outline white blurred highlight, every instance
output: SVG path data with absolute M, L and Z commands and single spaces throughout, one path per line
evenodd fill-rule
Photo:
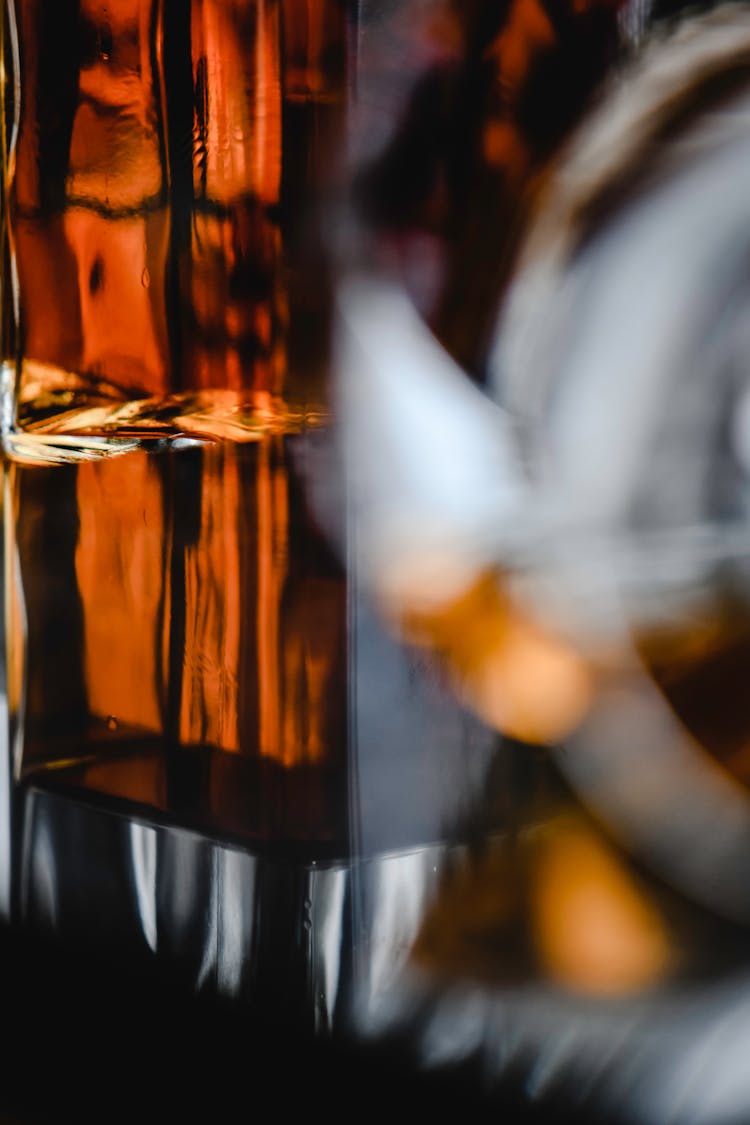
M 390 603 L 424 610 L 450 602 L 466 590 L 479 573 L 497 559 L 503 538 L 517 523 L 527 495 L 511 425 L 505 412 L 474 387 L 429 332 L 406 296 L 394 285 L 374 279 L 350 278 L 339 289 L 336 367 L 345 459 L 355 519 L 358 567 L 368 581 Z

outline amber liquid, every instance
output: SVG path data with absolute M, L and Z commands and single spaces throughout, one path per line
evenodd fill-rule
M 341 847 L 345 832 L 345 583 L 309 516 L 297 462 L 305 441 L 271 438 L 257 443 L 215 445 L 165 453 L 139 451 L 117 458 L 74 466 L 12 467 L 9 493 L 13 504 L 19 600 L 13 617 L 27 632 L 25 675 L 15 680 L 14 699 L 23 717 L 22 775 L 48 786 L 92 792 L 198 828 L 267 845 L 316 843 Z
M 106 435 L 115 451 L 145 430 L 245 440 L 269 429 L 301 428 L 326 409 L 328 282 L 322 235 L 312 220 L 342 140 L 345 113 L 348 28 L 344 5 L 336 0 L 182 0 L 158 5 L 148 0 L 18 0 L 4 47 L 4 62 L 20 93 L 7 81 L 5 126 L 8 202 L 3 341 L 6 377 L 14 398 L 5 411 L 14 417 L 5 445 L 18 457 L 63 456 L 64 447 L 96 449 L 95 437 Z
M 4 62 L 22 90 L 18 106 L 6 85 L 6 174 L 8 205 L 3 316 L 6 432 L 6 578 L 10 701 L 16 732 L 16 773 L 25 780 L 263 847 L 342 849 L 346 831 L 345 582 L 309 511 L 305 451 L 326 418 L 329 288 L 321 235 L 313 219 L 344 122 L 348 32 L 344 4 L 332 0 L 19 0 L 4 43 Z

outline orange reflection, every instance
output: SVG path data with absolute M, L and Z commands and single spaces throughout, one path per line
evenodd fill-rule
M 615 19 L 620 0 L 577 0 L 553 7 L 542 0 L 512 0 L 505 20 L 485 50 L 485 58 L 493 67 L 493 79 L 482 136 L 483 157 L 489 166 L 505 170 L 506 182 L 518 189 L 523 187 L 523 180 L 559 141 L 575 114 L 581 112 L 584 98 L 603 73 L 616 41 Z M 558 124 L 545 127 L 541 114 L 529 110 L 528 100 L 536 96 L 534 85 L 551 60 L 553 64 L 543 88 L 544 97 L 550 101 L 548 118 Z
M 198 0 L 192 4 L 187 82 L 166 87 L 159 37 L 170 30 L 159 26 L 151 0 L 85 0 L 79 17 L 60 15 L 60 27 L 76 38 L 63 60 L 53 53 L 54 21 L 40 18 L 31 0 L 23 0 L 19 17 L 24 48 L 24 108 L 12 195 L 16 216 L 12 231 L 18 261 L 25 354 L 31 359 L 87 377 L 93 391 L 120 387 L 123 397 L 141 398 L 193 387 L 281 392 L 285 374 L 283 336 L 286 329 L 283 247 L 278 220 L 268 213 L 280 200 L 282 168 L 281 8 L 278 0 Z M 168 132 L 187 112 L 194 118 L 188 184 L 177 166 L 184 155 Z M 49 85 L 39 68 L 48 55 L 56 60 Z M 186 239 L 184 209 L 191 227 Z
M 536 874 L 533 901 L 534 930 L 542 963 L 552 978 L 565 987 L 598 995 L 624 994 L 652 986 L 666 976 L 672 959 L 668 936 L 658 913 L 615 854 L 592 831 L 579 822 L 572 820 L 555 823 L 544 833 Z
M 7 704 L 9 715 L 13 718 L 20 715 L 24 697 L 25 663 L 24 656 L 27 625 L 22 583 L 23 579 L 17 554 L 11 546 L 15 541 L 15 530 L 18 518 L 19 496 L 16 473 L 12 466 L 5 466 L 3 476 L 2 515 L 5 544 L 3 554 L 3 593 L 5 620 L 5 644 Z
M 271 758 L 288 767 L 324 762 L 338 753 L 336 724 L 343 712 L 342 663 L 345 603 L 341 576 L 312 564 L 307 555 L 316 549 L 313 529 L 301 532 L 305 514 L 292 507 L 289 456 L 281 437 L 249 445 L 220 444 L 164 457 L 143 453 L 82 465 L 75 476 L 79 531 L 75 555 L 76 594 L 82 605 L 86 697 L 94 735 L 149 733 L 176 737 L 165 727 L 171 699 L 179 699 L 178 738 L 182 745 Z
M 192 223 L 192 248 L 190 286 L 193 344 L 186 358 L 192 386 L 266 392 L 281 397 L 286 377 L 285 335 L 287 324 L 286 298 L 282 286 L 283 265 L 281 233 L 256 200 L 249 198 L 238 203 L 226 218 L 197 212 Z
M 547 819 L 544 824 L 489 841 L 480 851 L 468 852 L 447 870 L 435 899 L 426 913 L 410 955 L 415 963 L 437 977 L 470 979 L 494 986 L 541 980 L 590 996 L 611 997 L 630 995 L 668 982 L 685 956 L 665 912 L 653 899 L 644 881 L 630 872 L 626 863 L 584 819 L 574 814 Z
M 30 2 L 22 4 L 19 14 L 24 50 L 24 107 L 13 196 L 17 217 L 12 229 L 18 264 L 25 351 L 28 357 L 145 395 L 164 389 L 168 376 L 167 339 L 164 287 L 169 225 L 164 209 L 159 210 L 164 177 L 152 55 L 151 0 L 85 0 L 75 18 L 61 7 L 59 30 L 50 18 L 41 19 Z M 54 53 L 56 75 L 37 72 Z M 54 42 L 54 35 L 77 36 L 75 45 Z
M 83 56 L 78 78 L 78 104 L 73 121 L 66 195 L 71 202 L 89 200 L 111 212 L 141 208 L 146 201 L 161 195 L 163 175 L 160 153 L 155 84 L 151 61 L 152 0 L 82 0 L 80 13 Z
M 161 674 L 157 664 L 159 607 L 164 594 L 163 532 L 165 523 L 161 486 L 154 462 L 145 454 L 132 455 L 122 462 L 116 460 L 81 465 L 77 485 L 80 533 L 75 554 L 75 571 L 84 611 L 84 670 L 89 709 L 104 727 L 111 718 L 117 727 L 126 726 L 157 732 L 162 729 L 163 705 L 159 690 Z
M 316 104 L 343 95 L 346 53 L 345 7 L 335 1 L 191 0 L 188 27 L 170 25 L 175 7 L 146 0 L 18 0 L 24 72 L 24 99 L 11 229 L 18 260 L 25 359 L 19 395 L 23 426 L 134 436 L 152 450 L 61 469 L 57 480 L 39 478 L 39 489 L 65 494 L 71 538 L 59 580 L 67 614 L 81 632 L 68 640 L 75 689 L 65 736 L 48 712 L 50 664 L 43 651 L 32 663 L 35 697 L 33 764 L 91 761 L 72 783 L 129 799 L 168 805 L 183 761 L 203 762 L 202 802 L 213 802 L 212 823 L 220 823 L 227 806 L 244 832 L 252 778 L 332 768 L 342 751 L 344 613 L 343 578 L 321 556 L 293 466 L 283 400 L 291 382 L 287 346 L 294 300 L 307 302 L 294 326 L 299 367 L 323 365 L 326 287 L 320 271 L 310 280 L 294 239 L 318 176 L 322 112 Z M 47 558 L 28 551 L 23 578 L 37 637 L 54 625 L 44 593 Z M 158 446 L 180 429 L 214 438 L 170 454 Z M 299 407 L 288 428 L 299 432 L 306 411 Z M 298 784 L 294 801 L 304 804 L 306 784 Z
M 113 221 L 91 210 L 76 207 L 65 214 L 63 227 L 75 262 L 81 331 L 81 348 L 78 369 L 139 396 L 153 395 L 168 389 L 167 331 L 163 281 L 166 267 L 168 224 L 164 212 Z
M 477 579 L 463 594 L 440 608 L 413 612 L 404 601 L 396 611 L 410 640 L 433 645 L 446 659 L 461 694 L 485 720 L 503 732 L 527 742 L 552 743 L 564 738 L 580 722 L 589 706 L 592 691 L 591 672 L 572 646 L 534 622 L 504 595 L 497 575 L 489 574 Z M 420 590 L 422 604 L 429 591 Z
M 503 170 L 506 181 L 517 189 L 522 187 L 533 160 L 532 149 L 519 121 L 517 103 L 539 57 L 550 52 L 556 43 L 556 35 L 549 17 L 539 0 L 513 0 L 506 22 L 487 50 L 487 56 L 494 64 L 496 89 L 492 108 L 484 125 L 482 140 L 483 158 L 489 166 Z
M 195 91 L 194 158 L 195 196 L 226 202 L 250 193 L 266 204 L 278 201 L 281 175 L 281 131 L 280 16 L 278 0 L 202 0 L 192 6 L 191 34 Z
M 281 658 L 280 653 L 280 601 L 288 564 L 288 497 L 285 478 L 274 470 L 271 447 L 265 444 L 260 451 L 255 498 L 258 522 L 257 650 L 259 689 L 259 748 L 262 755 L 283 759 L 281 730 L 283 702 L 280 689 Z
M 487 55 L 494 59 L 506 90 L 516 91 L 530 70 L 534 56 L 555 44 L 555 34 L 549 17 L 539 0 L 513 0 L 505 24 L 488 49 Z
M 223 458 L 218 451 L 207 454 L 211 462 L 221 458 L 221 464 L 211 465 L 205 474 L 200 496 L 200 526 L 195 541 L 185 548 L 185 633 L 181 692 L 180 739 L 184 745 L 209 745 L 228 751 L 240 750 L 239 709 L 238 695 L 242 688 L 239 675 L 241 634 L 246 622 L 242 593 L 243 572 L 241 529 L 243 499 L 238 465 L 235 460 Z M 172 603 L 171 612 L 180 614 L 181 606 Z
M 57 366 L 64 371 L 80 371 L 82 345 L 80 298 L 77 281 L 81 271 L 68 237 L 63 216 L 58 215 L 49 220 L 19 219 L 15 225 L 13 237 L 19 265 L 19 279 L 24 310 L 25 344 L 27 354 L 42 362 Z M 22 385 L 20 389 L 22 396 L 26 388 Z

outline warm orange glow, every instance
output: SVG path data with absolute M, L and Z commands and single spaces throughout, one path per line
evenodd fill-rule
M 482 156 L 489 166 L 503 170 L 507 183 L 517 190 L 522 190 L 533 163 L 532 152 L 517 119 L 516 103 L 539 57 L 555 46 L 556 38 L 554 29 L 548 15 L 538 0 L 513 0 L 508 17 L 498 35 L 488 48 L 487 56 L 493 60 L 496 68 L 496 96 L 493 100 L 494 111 L 489 114 L 484 124 L 482 135 Z
M 71 61 L 67 104 L 60 90 L 60 116 L 52 127 L 45 118 L 43 133 L 25 116 L 19 138 L 15 198 L 21 211 L 12 231 L 17 253 L 27 356 L 145 394 L 164 390 L 168 377 L 164 292 L 169 223 L 166 211 L 153 209 L 164 189 L 150 35 L 152 12 L 151 0 L 86 0 L 81 11 L 82 60 L 77 73 Z M 30 114 L 38 90 L 33 80 L 37 26 L 26 4 L 20 16 L 29 41 L 25 65 L 32 69 L 25 90 L 25 113 Z M 67 151 L 58 145 L 69 129 Z
M 471 654 L 462 649 L 457 663 L 460 688 L 477 711 L 488 723 L 527 742 L 553 743 L 567 736 L 584 715 L 590 702 L 592 687 L 590 673 L 583 661 L 569 645 L 522 616 L 511 614 L 507 620 L 504 635 L 493 648 Z
M 46 223 L 25 220 L 15 223 L 14 238 L 19 264 L 19 278 L 22 292 L 34 295 L 25 305 L 26 352 L 36 360 L 59 366 L 62 370 L 79 371 L 82 351 L 80 297 L 77 287 L 79 268 L 65 228 L 65 221 L 62 215 Z
M 346 12 L 338 0 L 287 5 L 279 0 L 191 0 L 189 28 L 174 28 L 172 0 L 82 0 L 74 22 L 53 1 L 17 0 L 24 83 L 16 178 L 10 185 L 9 234 L 18 264 L 22 332 L 17 419 L 33 448 L 60 460 L 103 453 L 103 434 L 122 455 L 49 469 L 49 477 L 24 467 L 32 502 L 25 505 L 23 577 L 30 622 L 29 692 L 33 699 L 23 764 L 27 770 L 54 765 L 58 781 L 151 805 L 230 831 L 272 833 L 261 798 L 271 783 L 289 794 L 287 831 L 330 834 L 330 802 L 343 761 L 345 579 L 332 566 L 305 509 L 291 450 L 309 421 L 305 367 L 324 368 L 328 290 L 319 259 L 312 287 L 300 231 L 320 180 L 323 120 L 338 124 L 345 90 Z M 18 654 L 13 704 L 20 700 L 23 668 L 23 604 L 19 601 L 8 618 Z M 45 508 L 55 512 L 61 496 L 61 559 L 47 557 Z M 56 699 L 49 695 L 60 653 L 70 658 Z M 16 360 L 15 342 L 7 335 L 5 359 Z M 171 444 L 177 434 L 198 436 L 196 442 Z M 54 635 L 54 649 L 36 639 Z
M 496 60 L 500 80 L 511 93 L 517 91 L 530 70 L 534 57 L 542 51 L 553 46 L 555 42 L 555 33 L 549 17 L 538 0 L 513 0 L 508 17 L 501 31 L 488 50 L 488 55 Z
M 280 21 L 278 0 L 204 0 L 193 6 L 191 33 L 195 84 L 198 91 L 199 116 L 195 126 L 195 195 L 226 202 L 251 194 L 265 203 L 278 201 L 281 172 L 281 118 Z M 254 21 L 254 31 L 249 52 L 247 35 L 240 36 L 239 26 Z
M 77 487 L 80 527 L 75 559 L 76 574 L 84 611 L 84 670 L 90 711 L 106 726 L 107 719 L 158 733 L 162 723 L 162 702 L 157 694 L 157 628 L 159 600 L 164 594 L 163 551 L 164 514 L 160 482 L 151 458 L 142 454 L 116 461 L 82 465 L 78 472 Z
M 288 510 L 285 481 L 277 478 L 271 461 L 272 449 L 270 443 L 264 443 L 259 452 L 255 500 L 258 530 L 257 549 L 258 580 L 257 585 L 257 654 L 259 698 L 259 748 L 261 754 L 272 757 L 282 757 L 280 673 L 280 602 L 287 565 L 286 555 Z
M 116 223 L 90 210 L 76 208 L 68 211 L 62 221 L 76 267 L 82 343 L 77 369 L 144 396 L 156 394 L 168 388 L 167 334 L 164 295 L 168 226 L 164 212 L 143 218 L 121 219 Z
M 14 468 L 5 464 L 3 474 L 2 513 L 5 548 L 3 552 L 3 594 L 6 625 L 5 640 L 5 649 L 7 664 L 7 705 L 10 716 L 19 714 L 24 692 L 24 659 L 26 626 L 22 594 L 22 576 L 19 570 L 17 552 L 10 547 L 14 542 L 17 519 L 18 496 Z
M 569 644 L 537 624 L 503 594 L 497 575 L 488 575 L 475 581 L 463 594 L 441 608 L 427 612 L 407 613 L 402 617 L 407 636 L 413 641 L 433 645 L 447 660 L 459 692 L 485 720 L 503 732 L 528 742 L 552 743 L 566 736 L 581 721 L 589 705 L 593 688 L 590 670 Z
M 558 822 L 544 831 L 536 873 L 533 900 L 534 929 L 540 957 L 549 976 L 564 987 L 598 995 L 617 995 L 647 988 L 661 982 L 672 965 L 668 935 L 660 916 L 624 865 L 593 831 L 575 820 Z
M 575 815 L 557 817 L 540 826 L 495 841 L 451 866 L 424 918 L 410 956 L 433 976 L 466 979 L 501 985 L 544 979 L 564 988 L 594 996 L 623 996 L 665 983 L 677 965 L 677 953 L 666 923 L 647 891 L 593 827 Z
M 240 390 L 268 391 L 280 395 L 283 389 L 284 364 L 285 302 L 281 282 L 283 257 L 281 233 L 257 201 L 244 200 L 226 217 L 197 213 L 192 224 L 191 309 L 199 338 L 189 357 L 192 385 Z M 250 270 L 256 283 L 249 291 L 242 281 Z
M 238 674 L 245 609 L 242 603 L 243 576 L 240 535 L 243 517 L 243 501 L 237 461 L 223 458 L 219 450 L 207 452 L 206 458 L 209 464 L 201 494 L 200 529 L 196 544 L 187 548 L 185 562 L 185 647 L 181 696 L 180 737 L 185 745 L 211 745 L 226 751 L 240 751 L 239 698 L 242 687 Z
M 282 161 L 281 10 L 278 0 L 202 0 L 192 5 L 192 66 L 194 87 L 173 91 L 175 99 L 187 99 L 194 114 L 192 161 L 195 199 L 188 248 L 178 233 L 179 261 L 173 257 L 176 219 L 168 197 L 173 189 L 185 203 L 185 184 L 175 184 L 167 147 L 168 116 L 181 108 L 164 103 L 153 61 L 163 67 L 163 54 L 155 49 L 152 0 L 86 0 L 82 7 L 81 60 L 66 71 L 68 101 L 60 91 L 55 128 L 38 129 L 34 120 L 40 25 L 31 3 L 22 4 L 25 79 L 24 110 L 13 195 L 20 212 L 11 232 L 17 247 L 26 357 L 122 388 L 126 396 L 138 398 L 196 386 L 238 390 L 264 389 L 280 396 L 286 371 L 283 337 L 286 327 L 282 233 L 267 209 L 280 201 Z
M 180 697 L 179 740 L 183 745 L 270 758 L 288 767 L 327 761 L 335 750 L 331 726 L 344 704 L 339 680 L 345 606 L 341 577 L 295 568 L 290 557 L 289 467 L 282 439 L 270 438 L 252 446 L 217 445 L 207 447 L 180 484 L 164 482 L 158 458 L 144 453 L 80 466 L 76 486 L 80 523 L 74 570 L 83 613 L 86 697 L 95 728 L 106 741 L 105 729 L 123 738 L 127 730 L 163 734 L 168 694 Z M 172 512 L 165 507 L 165 493 L 179 510 L 188 502 L 200 521 L 182 548 L 171 536 Z M 180 652 L 171 650 L 182 631 L 172 634 L 170 618 L 185 619 Z M 175 573 L 185 574 L 177 588 L 173 582 Z
M 508 120 L 489 120 L 485 126 L 482 139 L 484 160 L 490 165 L 503 168 L 508 183 L 518 188 L 522 187 L 530 166 L 531 155 L 522 135 L 513 122 Z
M 163 179 L 157 125 L 156 95 L 150 48 L 151 0 L 120 0 L 116 5 L 107 0 L 83 0 L 80 17 L 91 27 L 97 51 L 83 60 L 78 79 L 78 104 L 73 121 L 69 160 L 68 195 L 69 199 L 93 201 L 111 211 L 136 208 L 161 193 Z

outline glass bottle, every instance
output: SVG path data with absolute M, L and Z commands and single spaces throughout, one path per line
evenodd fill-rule
M 129 804 L 200 828 L 242 838 L 341 841 L 345 726 L 345 583 L 310 511 L 306 490 L 311 448 L 326 419 L 328 276 L 313 215 L 342 136 L 346 114 L 349 18 L 340 0 L 72 0 L 8 0 L 5 19 L 6 195 L 3 302 L 3 416 L 10 701 L 16 776 Z

